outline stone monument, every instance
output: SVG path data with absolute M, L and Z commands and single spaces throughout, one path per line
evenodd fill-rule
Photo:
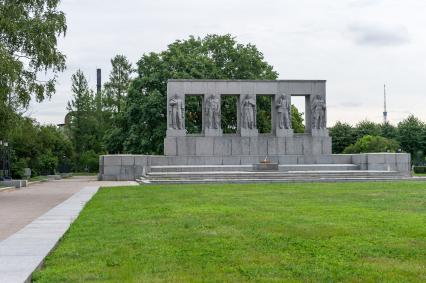
M 198 171 L 208 170 L 269 171 L 264 174 L 278 174 L 284 170 L 295 171 L 336 170 L 340 172 L 352 168 L 359 170 L 368 170 L 365 176 L 373 174 L 387 174 L 391 176 L 398 174 L 406 176 L 410 174 L 410 155 L 405 153 L 332 154 L 332 143 L 327 128 L 327 114 L 326 81 L 322 80 L 180 80 L 174 79 L 167 82 L 167 129 L 164 141 L 164 155 L 106 155 L 100 157 L 100 180 L 132 180 L 148 174 L 154 168 L 157 172 L 152 172 L 154 180 L 159 170 Z M 202 125 L 201 132 L 197 134 L 188 134 L 185 128 L 185 102 L 187 96 L 200 96 L 202 103 Z M 236 132 L 232 134 L 223 133 L 221 122 L 221 102 L 223 96 L 236 96 L 237 100 L 235 107 Z M 271 101 L 271 133 L 259 133 L 256 120 L 257 100 L 259 96 L 268 96 Z M 291 124 L 291 99 L 295 96 L 305 98 L 305 133 L 294 133 Z
M 272 81 L 224 80 L 169 80 L 167 89 L 168 105 L 168 129 L 164 144 L 164 152 L 166 156 L 188 156 L 204 158 L 219 156 L 236 157 L 246 156 L 303 155 L 307 156 L 331 154 L 331 141 L 326 128 L 326 92 L 325 81 L 277 80 Z M 197 135 L 188 135 L 184 127 L 185 97 L 194 95 L 202 96 L 203 106 L 203 132 Z M 225 95 L 236 95 L 238 99 L 236 112 L 237 124 L 236 134 L 223 134 L 221 127 L 221 98 Z M 259 134 L 256 118 L 257 107 L 256 100 L 257 96 L 269 96 L 272 102 L 271 115 L 271 124 L 272 132 L 268 134 Z M 302 134 L 295 134 L 291 126 L 291 96 L 305 96 L 305 111 L 306 131 Z

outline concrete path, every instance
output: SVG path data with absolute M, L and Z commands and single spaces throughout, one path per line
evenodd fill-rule
M 36 184 L 24 189 L 7 192 L 0 192 L 0 235 L 4 238 L 0 238 L 0 283 L 6 282 L 10 283 L 17 282 L 30 282 L 32 272 L 41 265 L 46 257 L 79 214 L 81 210 L 97 191 L 100 186 L 132 185 L 136 182 L 99 182 L 94 178 L 73 178 Z
M 61 203 L 83 188 L 89 186 L 109 186 L 134 184 L 134 182 L 101 182 L 97 181 L 95 176 L 91 177 L 74 177 L 61 180 L 37 183 L 25 188 L 18 190 L 0 191 L 0 242 L 18 231 L 31 222 L 57 205 Z

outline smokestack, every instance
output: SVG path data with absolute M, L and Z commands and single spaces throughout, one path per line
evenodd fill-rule
M 97 70 L 97 91 L 98 93 L 101 92 L 101 70 L 99 67 Z

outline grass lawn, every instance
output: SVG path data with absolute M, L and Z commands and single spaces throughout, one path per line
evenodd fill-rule
M 94 176 L 98 175 L 98 173 L 86 172 L 75 172 L 71 174 L 74 176 Z
M 414 176 L 417 176 L 426 177 L 426 173 L 413 173 Z
M 36 177 L 32 177 L 28 180 L 31 182 L 38 181 L 44 181 L 48 180 L 48 177 L 46 176 L 34 176 Z
M 240 282 L 248 281 L 271 282 L 426 282 L 426 182 L 394 182 L 390 183 L 343 183 L 196 185 L 175 185 L 105 188 L 100 190 L 88 204 L 52 254 L 47 257 L 45 267 L 33 276 L 35 282 L 74 282 L 78 281 L 123 282 Z

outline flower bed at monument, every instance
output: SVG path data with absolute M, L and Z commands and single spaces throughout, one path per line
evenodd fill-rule
M 35 282 L 107 281 L 112 282 L 172 282 L 210 281 L 214 282 L 269 281 L 305 281 L 332 282 L 345 281 L 368 282 L 426 282 L 426 205 L 426 184 L 421 182 L 393 182 L 388 183 L 257 184 L 249 185 L 176 185 L 108 188 L 100 190 L 89 203 L 64 237 L 55 251 L 47 258 L 45 267 L 34 275 Z

